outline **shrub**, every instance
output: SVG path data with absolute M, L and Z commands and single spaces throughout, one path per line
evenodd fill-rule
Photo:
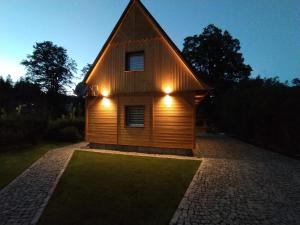
M 0 120 L 0 146 L 17 145 L 25 143 L 32 143 L 37 141 L 42 138 L 46 132 L 47 128 L 47 122 L 45 119 L 37 117 L 27 116 L 9 115 L 11 116 L 3 117 Z
M 64 141 L 62 137 L 61 139 L 61 136 L 64 136 L 65 133 L 63 132 L 70 132 L 70 128 L 71 126 L 73 131 L 73 135 L 75 132 L 74 130 L 76 129 L 76 132 L 79 134 L 74 136 L 74 137 L 77 136 L 77 140 L 82 137 L 84 136 L 84 132 L 85 122 L 83 118 L 59 118 L 61 119 L 53 120 L 49 121 L 48 126 L 47 139 L 51 140 L 60 141 Z M 67 131 L 64 131 L 65 128 L 68 128 Z
M 58 132 L 58 140 L 61 141 L 66 142 L 70 142 L 77 141 L 81 139 L 81 136 L 77 128 L 73 126 L 69 126 L 71 127 L 66 127 L 62 129 Z
M 26 144 L 32 144 L 44 139 L 52 141 L 67 141 L 65 142 L 77 141 L 84 136 L 84 129 L 85 123 L 83 118 L 72 118 L 74 119 L 67 118 L 47 121 L 46 117 L 40 116 L 28 116 L 13 114 L 0 117 L 0 149 L 4 149 L 9 147 Z

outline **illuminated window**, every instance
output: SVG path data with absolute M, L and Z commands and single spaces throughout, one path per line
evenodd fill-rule
M 129 127 L 144 127 L 144 122 L 145 106 L 125 106 L 126 120 L 126 126 Z
M 126 57 L 125 70 L 128 71 L 144 71 L 144 52 L 142 51 L 138 52 L 132 52 L 126 53 Z

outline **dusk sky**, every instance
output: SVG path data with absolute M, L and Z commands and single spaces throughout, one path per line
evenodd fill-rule
M 251 65 L 253 69 L 252 75 L 273 76 L 279 76 L 282 81 L 289 80 L 296 77 L 300 77 L 300 0 L 247 0 L 142 0 L 144 4 L 179 48 L 182 49 L 183 39 L 188 36 L 201 33 L 204 27 L 211 23 L 222 29 L 226 29 L 241 42 L 241 51 L 244 56 L 246 63 Z M 77 62 L 79 72 L 86 63 L 92 63 L 128 3 L 128 0 L 6 0 L 0 0 L 0 75 L 11 74 L 14 80 L 25 74 L 25 69 L 20 64 L 21 60 L 25 59 L 26 55 L 32 53 L 34 43 L 48 40 L 67 49 L 69 56 Z

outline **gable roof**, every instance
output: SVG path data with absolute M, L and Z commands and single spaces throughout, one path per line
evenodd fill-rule
M 115 35 L 122 22 L 125 18 L 130 9 L 134 4 L 138 4 L 142 9 L 146 15 L 150 20 L 153 24 L 155 28 L 157 28 L 159 32 L 166 41 L 175 52 L 176 54 L 191 73 L 195 79 L 203 88 L 203 90 L 208 90 L 210 89 L 208 85 L 206 85 L 203 81 L 198 78 L 195 71 L 191 65 L 186 61 L 182 53 L 174 43 L 163 29 L 151 14 L 142 3 L 140 0 L 130 0 L 130 1 L 119 19 L 113 30 L 106 41 L 101 50 L 94 61 L 90 69 L 84 78 L 83 81 L 85 83 L 87 82 L 91 74 L 97 63 L 103 54 Z

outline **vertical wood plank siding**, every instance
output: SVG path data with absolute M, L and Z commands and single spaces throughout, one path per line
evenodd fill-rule
M 195 141 L 195 108 L 194 101 L 195 91 L 204 89 L 204 85 L 196 79 L 191 70 L 187 67 L 174 48 L 143 9 L 138 1 L 134 1 L 113 34 L 105 46 L 86 82 L 88 86 L 97 85 L 99 93 L 107 92 L 110 104 L 105 106 L 102 97 L 88 98 L 86 105 L 87 112 L 86 140 L 93 143 L 106 144 L 113 144 L 158 147 L 193 149 Z M 145 105 L 144 128 L 138 128 L 126 127 L 125 109 L 127 105 Z M 126 59 L 126 53 L 144 51 L 144 71 L 125 71 Z M 168 87 L 171 91 L 172 103 L 170 107 L 166 107 L 164 90 Z
M 191 72 L 179 58 L 178 56 L 158 31 L 153 26 L 142 10 L 136 5 L 134 5 L 122 23 L 121 26 L 108 46 L 106 51 L 96 65 L 90 76 L 91 77 L 88 81 L 88 85 L 99 85 L 100 90 L 106 89 L 112 96 L 116 93 L 129 93 L 140 92 L 163 91 L 166 86 L 170 86 L 174 91 L 198 90 L 202 88 L 201 84 L 195 79 Z M 136 72 L 125 72 L 125 56 L 127 52 L 136 52 L 139 51 L 144 51 L 145 63 L 145 70 Z
M 170 107 L 166 107 L 164 100 L 165 97 L 155 97 L 154 102 L 154 110 L 153 133 L 153 139 L 155 147 L 166 147 L 183 148 L 192 149 L 194 145 L 194 136 L 193 127 L 194 129 L 193 110 L 194 110 L 193 103 L 191 103 L 190 99 L 179 96 L 172 97 L 172 103 Z
M 200 85 L 195 81 L 193 76 L 189 72 L 182 63 L 179 63 L 177 58 L 160 38 L 156 39 L 137 41 L 133 43 L 129 42 L 110 46 L 103 59 L 95 68 L 93 72 L 95 74 L 89 82 L 88 85 L 98 85 L 101 90 L 107 90 L 112 95 L 119 93 L 150 92 L 162 92 L 168 85 L 175 92 L 191 90 L 197 90 L 201 89 Z M 125 56 L 127 52 L 141 51 L 142 49 L 144 51 L 145 63 L 145 71 L 135 71 L 125 72 Z
M 193 99 L 190 94 L 187 96 L 172 96 L 172 103 L 170 107 L 165 106 L 165 96 L 122 96 L 110 99 L 111 105 L 107 108 L 103 106 L 101 98 L 88 101 L 88 114 L 87 141 L 94 143 L 109 144 L 134 145 L 140 146 L 193 149 L 194 145 L 194 110 Z M 145 105 L 145 124 L 144 128 L 126 128 L 125 107 L 131 105 Z M 117 119 L 117 109 L 119 114 Z
M 102 98 L 89 98 L 87 101 L 87 113 L 88 113 L 87 117 L 88 121 L 86 133 L 86 138 L 88 142 L 97 143 L 117 144 L 117 98 L 109 98 L 109 107 L 105 106 Z

